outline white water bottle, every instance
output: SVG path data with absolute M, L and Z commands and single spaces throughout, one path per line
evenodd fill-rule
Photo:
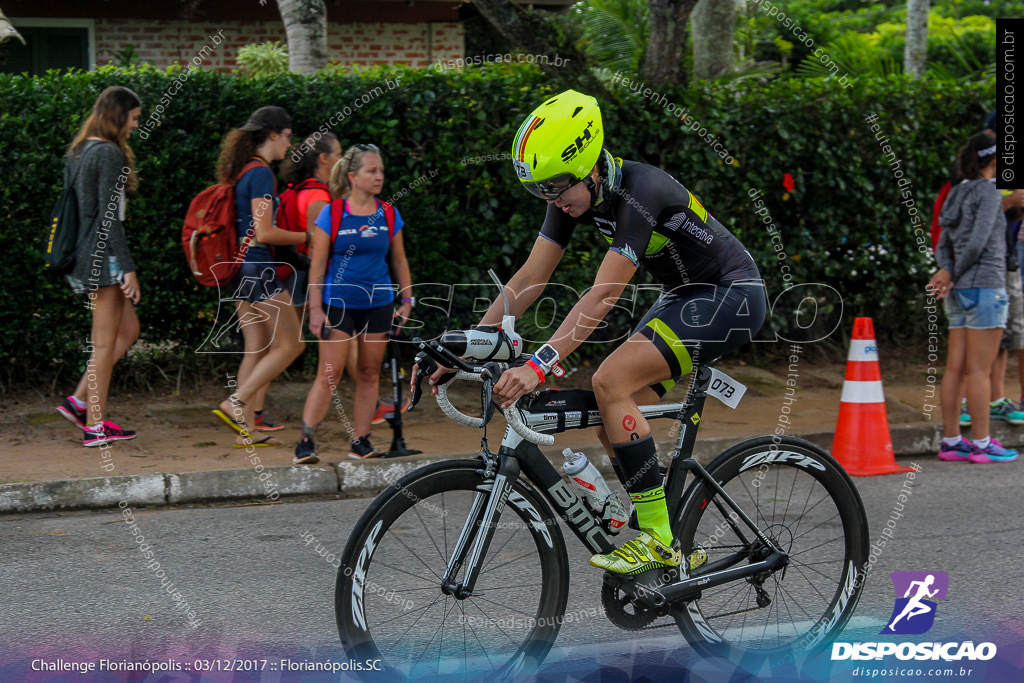
M 456 355 L 481 360 L 513 360 L 521 355 L 523 348 L 522 338 L 514 330 L 514 318 L 509 316 L 503 320 L 503 327 L 491 326 L 482 326 L 468 330 L 460 330 L 445 332 L 441 338 L 441 344 Z
M 601 515 L 605 529 L 613 534 L 617 534 L 627 521 L 628 516 L 618 498 L 609 488 L 602 475 L 583 453 L 575 452 L 568 448 L 562 450 L 566 461 L 562 470 L 576 488 L 576 492 L 586 501 L 595 513 Z

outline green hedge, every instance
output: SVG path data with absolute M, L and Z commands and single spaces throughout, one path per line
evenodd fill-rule
M 220 139 L 258 106 L 277 103 L 292 112 L 297 139 L 375 88 L 382 89 L 335 128 L 344 145 L 372 140 L 383 147 L 388 178 L 383 197 L 401 196 L 396 203 L 408 223 L 407 245 L 415 283 L 433 283 L 434 307 L 417 308 L 425 334 L 436 334 L 446 325 L 441 302 L 451 300 L 455 325 L 472 323 L 474 302 L 494 295 L 485 271 L 493 266 L 504 279 L 521 263 L 534 240 L 545 206 L 518 188 L 507 155 L 517 125 L 535 105 L 561 88 L 530 66 L 500 65 L 463 72 L 390 68 L 350 74 L 259 78 L 194 71 L 166 107 L 160 124 L 146 140 L 135 138 L 141 192 L 129 202 L 128 230 L 144 293 L 139 309 L 145 342 L 178 349 L 179 361 L 194 356 L 218 316 L 216 295 L 191 279 L 178 243 L 182 216 L 192 196 L 211 182 Z M 757 187 L 783 240 L 794 282 L 827 283 L 842 295 L 845 315 L 874 314 L 882 335 L 912 327 L 919 318 L 920 296 L 930 266 L 920 254 L 896 182 L 864 117 L 873 112 L 892 144 L 925 221 L 957 147 L 981 122 L 994 97 L 992 82 L 949 89 L 949 84 L 901 80 L 858 82 L 847 90 L 825 81 L 794 81 L 665 92 L 665 101 L 680 103 L 726 146 L 736 165 L 724 164 L 716 151 L 659 103 L 610 85 L 619 102 L 605 103 L 606 143 L 617 155 L 661 165 L 693 191 L 713 215 L 737 233 L 760 264 L 773 298 L 785 288 L 776 254 L 747 191 Z M 42 253 L 49 210 L 60 190 L 63 151 L 99 93 L 106 85 L 123 84 L 141 94 L 146 120 L 180 72 L 102 69 L 92 72 L 31 77 L 0 75 L 0 149 L 5 149 L 0 198 L 9 250 L 0 286 L 6 304 L 0 311 L 0 383 L 48 380 L 82 366 L 88 311 L 63 282 L 42 273 Z M 557 277 L 580 290 L 589 285 L 602 253 L 602 239 L 580 232 Z M 552 309 L 550 304 L 523 326 L 541 340 Z M 623 313 L 604 337 L 619 337 L 630 321 Z M 796 185 L 788 195 L 782 183 L 788 172 Z M 571 300 L 558 294 L 561 314 Z

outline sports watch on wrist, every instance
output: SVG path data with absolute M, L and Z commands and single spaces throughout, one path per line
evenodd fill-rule
M 549 344 L 545 344 L 539 349 L 535 353 L 532 359 L 546 374 L 552 373 L 560 358 L 558 351 Z

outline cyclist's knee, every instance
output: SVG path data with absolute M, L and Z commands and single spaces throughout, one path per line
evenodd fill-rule
M 620 381 L 614 377 L 614 371 L 608 370 L 606 365 L 602 365 L 592 377 L 592 387 L 599 404 L 605 400 L 614 396 L 622 392 L 622 385 Z

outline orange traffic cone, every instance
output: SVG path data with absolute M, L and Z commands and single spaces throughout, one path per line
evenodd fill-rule
M 895 459 L 887 417 L 876 342 L 871 318 L 855 318 L 838 419 L 833 442 L 832 454 L 852 476 L 865 476 L 909 472 L 913 468 L 897 466 Z

